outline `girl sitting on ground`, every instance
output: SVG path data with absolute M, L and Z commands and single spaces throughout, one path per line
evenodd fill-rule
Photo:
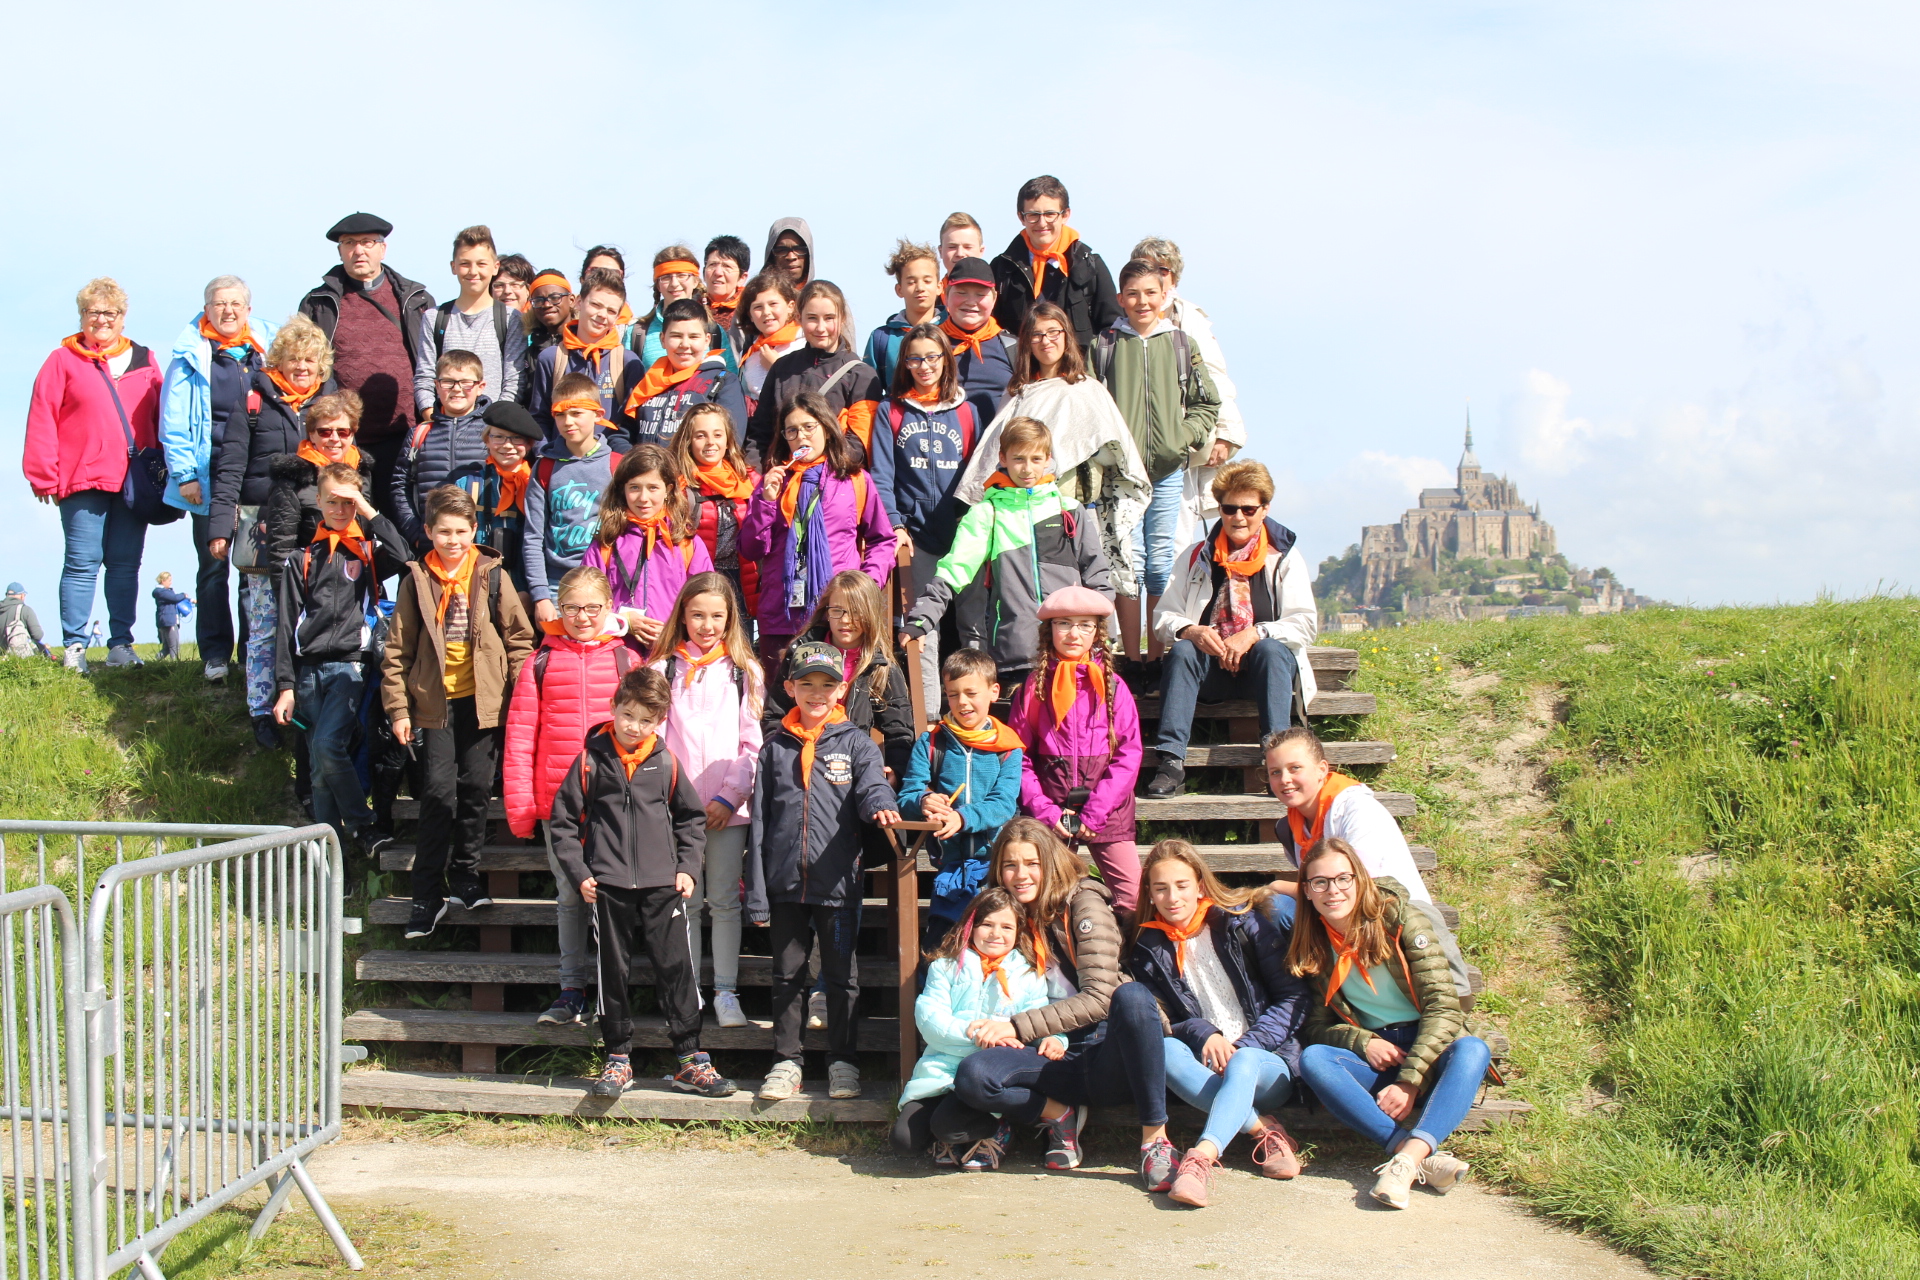
M 643 645 L 653 645 L 689 576 L 714 569 L 705 544 L 694 533 L 694 512 L 681 484 L 681 473 L 669 451 L 658 445 L 642 444 L 623 455 L 601 500 L 598 534 L 584 556 L 584 565 L 604 571 L 613 587 L 613 601 Z

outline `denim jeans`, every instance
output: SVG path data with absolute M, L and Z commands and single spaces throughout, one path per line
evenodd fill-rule
M 1377 1106 L 1374 1095 L 1395 1080 L 1399 1067 L 1378 1073 L 1364 1058 L 1348 1050 L 1325 1045 L 1308 1046 L 1302 1055 L 1302 1076 L 1323 1105 L 1345 1126 L 1376 1142 L 1386 1152 L 1393 1153 L 1409 1138 L 1418 1138 L 1436 1151 L 1459 1125 L 1471 1107 L 1491 1058 L 1487 1044 L 1475 1036 L 1462 1036 L 1453 1041 L 1426 1073 L 1424 1093 L 1407 1120 L 1396 1122 Z M 1376 1033 L 1404 1048 L 1417 1036 L 1417 1024 L 1402 1024 L 1402 1028 L 1386 1028 Z
M 300 662 L 295 669 L 295 700 L 297 716 L 306 724 L 312 778 L 315 821 L 333 825 L 342 837 L 363 832 L 372 824 L 372 813 L 352 757 L 364 682 L 363 667 L 357 659 L 348 661 Z
M 139 572 L 147 526 L 133 516 L 118 492 L 87 490 L 70 494 L 58 503 L 65 547 L 59 594 L 63 641 L 65 645 L 86 644 L 96 585 L 104 563 L 109 646 L 132 646 L 140 586 Z
M 980 1049 L 960 1061 L 953 1092 L 964 1102 L 979 1112 L 999 1114 L 1016 1123 L 1036 1123 L 1048 1099 L 1070 1106 L 1118 1106 L 1132 1100 L 1143 1128 L 1166 1123 L 1166 1085 L 1159 1005 L 1150 990 L 1139 982 L 1120 983 L 1111 999 L 1103 1037 L 1083 1047 L 1074 1047 L 1062 1060 L 1050 1061 L 1029 1047 Z
M 1147 597 L 1155 597 L 1164 594 L 1170 575 L 1173 558 L 1180 548 L 1176 544 L 1185 475 L 1185 469 L 1180 467 L 1154 485 L 1150 503 L 1140 523 L 1132 532 L 1134 559 Z
M 1298 664 L 1294 651 L 1281 640 L 1263 639 L 1255 642 L 1243 657 L 1239 673 L 1227 672 L 1214 657 L 1201 651 L 1191 640 L 1179 640 L 1167 652 L 1162 678 L 1162 708 L 1156 750 L 1183 759 L 1190 737 L 1196 703 L 1248 699 L 1258 704 L 1261 736 L 1289 726 Z
M 1224 1153 L 1234 1136 L 1248 1131 L 1258 1114 L 1277 1110 L 1291 1094 L 1293 1082 L 1285 1061 L 1269 1051 L 1252 1046 L 1235 1049 L 1224 1073 L 1215 1074 L 1181 1039 L 1164 1038 L 1167 1087 L 1184 1100 L 1208 1114 L 1200 1140 L 1212 1142 L 1218 1152 Z
M 231 578 L 230 559 L 215 559 L 208 551 L 210 518 L 193 514 L 190 518 L 192 538 L 198 559 L 194 618 L 196 639 L 202 661 L 229 664 L 235 648 L 234 614 L 231 599 Z

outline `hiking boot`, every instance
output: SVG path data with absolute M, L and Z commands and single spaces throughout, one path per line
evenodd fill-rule
M 1218 1165 L 1217 1161 L 1197 1151 L 1189 1151 L 1181 1161 L 1169 1192 L 1170 1200 L 1196 1208 L 1208 1207 L 1211 1182 Z
M 1419 1162 L 1407 1154 L 1401 1152 L 1373 1170 L 1379 1175 L 1370 1193 L 1376 1201 L 1396 1209 L 1408 1208 L 1410 1187 L 1419 1174 Z
M 1252 1157 L 1254 1162 L 1265 1176 L 1280 1179 L 1292 1179 L 1302 1171 L 1298 1145 L 1274 1116 L 1262 1115 L 1261 1119 L 1266 1127 L 1255 1142 Z
M 409 940 L 429 937 L 447 914 L 448 904 L 446 900 L 417 901 L 413 903 L 404 937 Z
M 470 911 L 493 906 L 493 900 L 478 878 L 456 882 L 447 895 L 448 902 Z
M 782 1101 L 792 1098 L 801 1088 L 802 1072 L 800 1064 L 791 1060 L 782 1060 L 773 1066 L 756 1095 L 759 1100 Z
M 611 1055 L 599 1077 L 590 1087 L 589 1092 L 595 1097 L 616 1098 L 621 1096 L 632 1083 L 634 1078 L 629 1055 Z
M 959 1169 L 970 1172 L 997 1171 L 1011 1141 L 1012 1127 L 1008 1122 L 1002 1121 L 992 1136 L 974 1143 L 960 1160 Z
M 828 1098 L 842 1100 L 860 1098 L 862 1090 L 859 1070 L 855 1062 L 835 1061 L 829 1064 L 828 1079 Z
M 547 1009 L 538 1016 L 536 1023 L 544 1025 L 575 1025 L 583 1022 L 585 1002 L 583 989 L 564 989 Z
M 722 1076 L 712 1065 L 709 1055 L 704 1052 L 698 1052 L 680 1061 L 679 1069 L 671 1080 L 676 1090 L 713 1098 L 728 1097 L 736 1091 L 734 1082 Z
M 1168 753 L 1160 753 L 1160 762 L 1147 788 L 1147 797 L 1155 799 L 1164 799 L 1181 794 L 1184 788 L 1185 774 L 1183 757 L 1178 758 Z
M 86 646 L 83 642 L 66 645 L 64 652 L 63 665 L 66 669 L 77 671 L 82 674 L 89 674 L 90 668 L 86 655 Z
M 821 1030 L 827 1027 L 827 1005 L 825 992 L 815 991 L 809 996 L 806 1028 L 812 1030 Z
M 1162 1137 L 1141 1148 L 1140 1176 L 1145 1190 L 1150 1193 L 1166 1192 L 1173 1187 L 1181 1155 L 1169 1140 Z
M 253 735 L 258 746 L 265 750 L 277 750 L 281 746 L 276 725 L 271 716 L 252 716 L 251 722 Z
M 951 1144 L 937 1140 L 931 1143 L 929 1150 L 930 1157 L 935 1167 L 946 1168 L 956 1167 L 958 1163 L 958 1157 Z
M 143 666 L 144 662 L 135 652 L 131 645 L 118 645 L 109 648 L 106 665 L 114 668 Z
M 1466 1177 L 1471 1165 L 1448 1152 L 1435 1152 L 1420 1162 L 1418 1179 L 1437 1194 L 1444 1194 Z
M 213 683 L 223 683 L 229 673 L 229 667 L 226 662 L 208 660 L 203 665 L 203 675 L 206 681 Z
M 1070 1110 L 1056 1121 L 1046 1123 L 1049 1141 L 1045 1161 L 1046 1168 L 1061 1172 L 1076 1169 L 1083 1163 L 1079 1136 L 1088 1116 L 1088 1107 L 1080 1106 Z
M 721 990 L 714 993 L 712 1002 L 718 1025 L 724 1028 L 736 1028 L 748 1026 L 749 1021 L 742 1010 L 737 993 L 733 991 Z

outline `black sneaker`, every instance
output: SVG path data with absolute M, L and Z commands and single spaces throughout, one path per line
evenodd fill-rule
M 367 854 L 371 857 L 377 857 L 384 848 L 394 843 L 396 837 L 391 833 L 374 828 L 368 831 L 365 838 L 365 847 Z
M 494 902 L 478 879 L 457 883 L 450 890 L 447 896 L 448 902 L 470 911 L 492 906 Z
M 278 750 L 281 744 L 275 723 L 271 716 L 262 715 L 252 717 L 252 730 L 257 745 L 266 750 Z
M 430 936 L 447 914 L 448 902 L 444 899 L 437 901 L 417 901 L 413 903 L 405 938 L 411 940 Z
M 671 1082 L 676 1090 L 714 1098 L 731 1096 L 736 1090 L 734 1082 L 721 1076 L 711 1063 L 709 1055 L 704 1052 L 697 1052 L 681 1062 Z
M 1147 788 L 1147 797 L 1155 799 L 1165 799 L 1181 794 L 1184 789 L 1185 773 L 1183 760 L 1167 753 L 1160 753 L 1160 762 Z
M 584 991 L 579 989 L 563 989 L 550 1006 L 536 1018 L 537 1024 L 550 1025 L 575 1025 L 583 1022 L 585 1003 Z

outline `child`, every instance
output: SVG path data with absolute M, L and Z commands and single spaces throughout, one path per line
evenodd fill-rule
M 708 315 L 721 338 L 719 347 L 729 372 L 738 374 L 740 360 L 746 344 L 747 298 L 744 288 L 749 276 L 751 254 L 749 246 L 737 236 L 722 234 L 709 241 L 704 252 L 702 278 Z
M 408 559 L 405 540 L 365 497 L 356 467 L 334 461 L 320 470 L 319 499 L 322 521 L 310 544 L 283 564 L 276 593 L 275 678 L 277 694 L 271 713 L 276 724 L 290 725 L 297 715 L 307 736 L 315 820 L 333 825 L 343 839 L 364 840 L 375 819 L 352 758 L 365 686 L 362 661 L 378 617 L 381 579 L 402 572 Z
M 683 478 L 669 451 L 656 444 L 643 444 L 623 456 L 602 497 L 598 533 L 583 557 L 585 565 L 604 570 L 613 586 L 613 601 L 644 646 L 652 647 L 689 576 L 713 570 L 712 562 L 704 543 L 694 535 L 694 514 L 683 488 Z
M 533 277 L 529 287 L 528 321 L 530 325 L 526 355 L 529 383 L 522 388 L 530 402 L 532 393 L 530 378 L 542 352 L 560 343 L 563 326 L 574 318 L 575 296 L 572 284 L 562 272 L 549 268 L 541 271 Z
M 799 295 L 798 318 L 807 346 L 781 358 L 769 372 L 747 431 L 747 444 L 763 458 L 768 456 L 785 410 L 801 392 L 812 391 L 826 401 L 831 419 L 861 444 L 860 465 L 868 465 L 874 411 L 883 392 L 876 372 L 854 355 L 848 333 L 854 325 L 842 291 L 831 282 L 816 280 L 806 285 Z
M 939 323 L 940 267 L 932 248 L 903 239 L 898 241 L 894 252 L 885 265 L 884 272 L 895 279 L 894 292 L 903 302 L 903 308 L 871 333 L 863 360 L 874 369 L 883 387 L 893 387 L 900 347 L 910 331 L 918 326 Z
M 801 390 L 783 413 L 782 431 L 769 456 L 770 464 L 751 502 L 741 534 L 741 556 L 763 564 L 759 613 L 761 658 L 771 666 L 785 644 L 811 616 L 821 591 L 833 574 L 858 568 L 876 583 L 886 583 L 895 563 L 895 536 L 878 488 L 863 468 L 863 456 L 820 394 Z
M 710 350 L 709 326 L 703 303 L 690 297 L 668 302 L 662 313 L 661 341 L 665 352 L 634 388 L 624 407 L 631 424 L 629 439 L 634 444 L 665 444 L 673 437 L 690 406 L 714 402 L 724 407 L 739 421 L 744 421 L 747 413 L 739 377 L 729 371 L 720 353 Z
M 682 477 L 690 482 L 687 492 L 696 504 L 695 529 L 716 569 L 728 577 L 744 607 L 743 626 L 757 614 L 759 602 L 759 564 L 741 558 L 738 537 L 760 477 L 747 463 L 738 445 L 734 418 L 718 404 L 701 404 L 688 411 L 669 449 Z
M 515 592 L 508 585 L 499 552 L 473 545 L 478 513 L 470 496 L 450 485 L 427 495 L 426 521 L 433 548 L 403 576 L 390 622 L 383 664 L 382 697 L 396 740 L 405 747 L 420 730 L 423 781 L 416 852 L 412 875 L 413 905 L 406 938 L 429 937 L 451 903 L 472 911 L 492 904 L 478 876 L 478 856 L 485 842 L 488 803 L 495 775 L 495 758 L 509 690 L 532 646 L 532 630 Z
M 806 630 L 796 640 L 829 643 L 841 657 L 843 678 L 849 686 L 842 707 L 856 727 L 880 733 L 884 760 L 894 780 L 904 775 L 915 737 L 908 680 L 890 644 L 887 602 L 876 584 L 865 572 L 850 570 L 834 575 L 822 595 Z M 764 727 L 770 734 L 793 704 L 781 687 L 788 677 L 785 659 L 770 669 L 780 673 L 770 684 Z
M 1063 308 L 1070 316 L 1073 334 L 1084 354 L 1094 338 L 1120 318 L 1113 282 L 1104 261 L 1085 244 L 1068 222 L 1072 215 L 1065 185 L 1049 174 L 1022 183 L 1015 206 L 1024 229 L 991 264 L 998 284 L 995 314 L 1003 329 L 1020 332 L 1027 307 L 1042 298 Z
M 692 946 L 694 923 L 689 905 L 702 855 L 704 814 L 692 779 L 658 737 L 670 702 L 666 679 L 659 672 L 642 667 L 624 675 L 612 700 L 612 719 L 593 730 L 554 802 L 551 828 L 556 857 L 592 911 L 598 958 L 599 1021 L 608 1061 L 591 1091 L 598 1097 L 617 1097 L 632 1084 L 629 984 L 636 941 L 653 964 L 655 997 L 665 1013 L 678 1066 L 672 1080 L 675 1090 L 721 1098 L 734 1093 L 733 1082 L 721 1077 L 699 1045 L 701 1003 Z
M 620 272 L 596 267 L 583 273 L 572 319 L 560 326 L 559 341 L 539 352 L 529 369 L 528 407 L 539 419 L 551 414 L 557 400 L 565 398 L 556 384 L 571 373 L 588 377 L 599 405 L 599 416 L 608 420 L 608 430 L 619 430 L 613 424 L 624 417 L 624 407 L 648 365 L 622 344 L 619 329 L 621 316 L 627 316 L 626 285 Z M 557 444 L 557 438 L 550 434 L 548 444 Z
M 498 268 L 490 287 L 491 296 L 506 304 L 508 308 L 524 316 L 529 308 L 531 284 L 536 274 L 531 262 L 525 255 L 516 253 L 499 256 Z
M 797 320 L 797 292 L 783 273 L 763 272 L 743 288 L 748 322 L 755 336 L 741 358 L 740 367 L 746 404 L 750 415 L 754 412 L 771 369 L 781 358 L 804 347 L 806 342 Z M 738 425 L 745 431 L 745 421 Z
M 1039 659 L 1031 622 L 1049 594 L 1074 586 L 1111 601 L 1108 567 L 1095 521 L 1060 495 L 1051 470 L 1051 437 L 1045 425 L 1031 418 L 1008 422 L 1000 434 L 1000 469 L 988 483 L 982 502 L 968 509 L 925 591 L 913 607 L 903 628 L 908 635 L 931 636 L 957 596 L 961 645 L 986 649 L 999 664 L 1002 682 L 1011 685 Z M 983 567 L 991 573 L 985 587 L 975 585 Z
M 953 925 L 930 956 L 925 987 L 915 1003 L 915 1023 L 927 1043 L 901 1093 L 891 1140 L 896 1153 L 905 1156 L 930 1151 L 937 1167 L 994 1168 L 976 1157 L 976 1144 L 991 1140 L 998 1121 L 958 1102 L 952 1091 L 957 1064 L 981 1047 L 973 1038 L 982 1019 L 1006 1020 L 1049 1003 L 1047 981 L 1034 969 L 1030 940 L 1020 927 L 1018 903 L 1007 889 L 992 885 L 966 906 L 965 919 Z M 1067 1037 L 1049 1034 L 1035 1046 L 1050 1060 L 1065 1056 Z M 966 1147 L 964 1157 L 955 1152 L 955 1146 Z
M 508 713 L 503 771 L 505 811 L 510 830 L 523 841 L 533 835 L 535 821 L 549 818 L 563 781 L 578 759 L 591 727 L 597 724 L 626 673 L 645 664 L 645 649 L 630 636 L 624 620 L 612 606 L 612 592 L 603 572 L 585 567 L 570 571 L 559 583 L 560 621 L 542 624 L 543 640 L 518 675 Z M 589 915 L 574 880 L 564 871 L 555 855 L 551 824 L 545 827 L 547 852 L 557 891 L 561 992 L 537 1021 L 543 1024 L 573 1024 L 582 1021 L 588 975 L 587 935 Z
M 1268 888 L 1245 893 L 1224 888 L 1191 844 L 1172 838 L 1155 845 L 1141 873 L 1149 892 L 1134 933 L 1129 970 L 1155 994 L 1172 1029 L 1164 1042 L 1167 1087 L 1208 1116 L 1200 1139 L 1188 1150 L 1167 1190 L 1174 1202 L 1206 1208 L 1213 1174 L 1231 1138 L 1243 1132 L 1254 1137 L 1253 1161 L 1266 1176 L 1289 1180 L 1302 1171 L 1298 1145 L 1272 1115 L 1287 1099 L 1301 1070 L 1299 1030 L 1307 1016 L 1307 989 L 1285 962 L 1291 930 L 1274 912 Z
M 1049 594 L 1039 611 L 1038 663 L 1014 699 L 1009 725 L 1028 749 L 1023 762 L 1022 809 L 1053 826 L 1069 844 L 1085 843 L 1111 891 L 1116 913 L 1130 915 L 1138 898 L 1139 860 L 1135 841 L 1134 788 L 1142 757 L 1139 720 L 1132 692 L 1117 678 L 1106 625 L 1114 610 L 1108 598 L 1085 586 L 1068 586 Z
M 1018 736 L 988 712 L 1001 693 L 992 657 L 977 649 L 960 649 L 947 658 L 942 668 L 948 710 L 946 716 L 930 732 L 917 738 L 900 787 L 900 809 L 907 818 L 940 823 L 933 835 L 937 868 L 928 915 L 928 937 L 940 937 L 957 921 L 986 876 L 989 852 L 1002 826 L 1017 814 L 1023 770 L 1023 746 Z
M 808 640 L 793 647 L 784 689 L 795 705 L 762 747 L 753 793 L 746 875 L 746 910 L 755 923 L 769 924 L 773 963 L 774 1064 L 757 1095 L 772 1102 L 793 1097 L 802 1081 L 803 996 L 809 985 L 808 956 L 817 938 L 828 992 L 827 1030 L 830 1097 L 857 1098 L 861 1091 L 856 1051 L 858 982 L 855 955 L 863 891 L 861 864 L 863 822 L 889 828 L 900 821 L 878 749 L 867 734 L 849 722 L 841 703 L 846 693 L 842 654 L 831 645 Z
M 581 565 L 599 524 L 599 503 L 612 478 L 614 453 L 604 436 L 613 426 L 604 417 L 593 379 L 585 374 L 567 374 L 558 382 L 551 415 L 556 434 L 543 443 L 532 466 L 525 499 L 526 528 L 522 546 L 524 571 L 538 623 L 558 620 L 550 584 Z
M 530 618 L 534 606 L 528 590 L 524 557 L 525 503 L 533 469 L 527 459 L 544 434 L 536 419 L 520 405 L 502 401 L 490 405 L 482 417 L 487 426 L 483 438 L 487 451 L 487 463 L 477 476 L 463 486 L 476 501 L 480 520 L 475 542 L 499 551 Z
M 473 354 L 481 364 L 480 382 L 502 401 L 519 399 L 526 337 L 520 310 L 493 296 L 492 287 L 500 266 L 490 229 L 480 224 L 466 228 L 455 237 L 450 268 L 460 283 L 459 298 L 423 313 L 415 349 L 414 395 L 422 417 L 434 407 L 443 356 L 456 350 Z
M 431 409 L 414 429 L 393 473 L 390 498 L 395 522 L 417 554 L 424 554 L 431 545 L 421 518 L 426 493 L 450 483 L 471 493 L 489 460 L 485 414 L 495 401 L 483 394 L 488 385 L 480 356 L 469 350 L 451 350 L 439 358 L 431 387 L 435 399 L 422 409 Z
M 653 306 L 647 314 L 634 321 L 628 340 L 633 350 L 640 355 L 643 368 L 653 368 L 666 354 L 664 339 L 665 308 L 675 301 L 690 300 L 701 304 L 700 313 L 703 323 L 705 319 L 704 296 L 700 287 L 701 269 L 690 248 L 683 245 L 673 245 L 658 251 L 653 258 Z M 702 355 L 717 343 L 701 350 Z
M 761 718 L 765 678 L 753 652 L 731 583 L 721 573 L 707 572 L 693 576 L 681 592 L 668 623 L 655 642 L 649 664 L 666 675 L 672 700 L 665 730 L 666 744 L 688 772 L 705 804 L 704 877 L 696 871 L 696 900 L 703 895 L 713 923 L 714 1012 L 721 1027 L 746 1027 L 737 993 L 742 928 L 740 886 L 747 841 L 748 802 L 763 741 Z M 692 933 L 695 974 L 700 970 L 701 950 L 697 927 Z
M 984 257 L 984 238 L 981 226 L 973 216 L 957 210 L 944 220 L 937 241 L 941 271 L 950 270 L 955 263 L 966 257 Z
M 1204 363 L 1185 334 L 1160 315 L 1165 296 L 1163 276 L 1153 264 L 1136 260 L 1122 267 L 1120 290 L 1125 315 L 1099 336 L 1088 356 L 1094 377 L 1106 387 L 1128 425 L 1153 487 L 1150 505 L 1133 534 L 1134 562 L 1140 567 L 1146 599 L 1146 617 L 1151 618 L 1170 577 L 1188 463 L 1210 446 L 1221 401 Z M 1138 597 L 1122 601 L 1120 620 L 1124 653 L 1130 663 L 1138 658 L 1142 614 Z M 1151 640 L 1151 656 L 1158 658 L 1161 646 L 1157 636 Z
M 953 344 L 960 385 L 982 416 L 989 420 L 997 413 L 1012 377 L 1018 348 L 1017 330 L 1003 330 L 994 314 L 996 291 L 994 272 L 984 259 L 972 257 L 955 262 L 945 281 L 943 295 L 947 315 L 940 327 Z

